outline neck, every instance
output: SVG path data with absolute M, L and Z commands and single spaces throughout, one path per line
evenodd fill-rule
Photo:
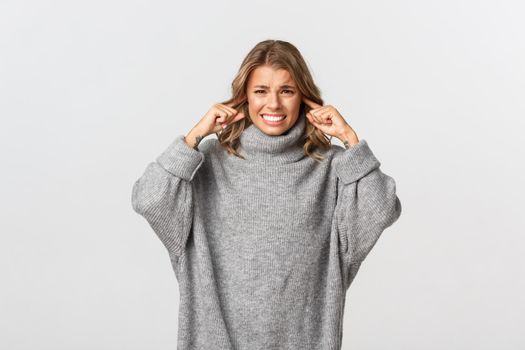
M 291 163 L 299 160 L 305 156 L 303 148 L 305 137 L 306 117 L 302 108 L 298 118 L 292 127 L 282 134 L 273 136 L 265 133 L 261 130 L 253 123 L 243 131 L 240 137 L 240 146 L 238 150 L 241 155 L 245 157 L 247 161 L 262 161 L 270 163 Z

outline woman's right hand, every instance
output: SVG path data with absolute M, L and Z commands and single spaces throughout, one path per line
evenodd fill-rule
M 194 128 L 195 129 L 199 130 L 206 136 L 220 131 L 228 125 L 241 119 L 245 117 L 244 113 L 231 107 L 243 101 L 242 100 L 237 103 L 222 104 L 220 103 L 214 104 Z

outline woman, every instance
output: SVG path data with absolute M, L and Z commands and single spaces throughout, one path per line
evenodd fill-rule
M 179 135 L 134 184 L 132 202 L 134 210 L 146 219 L 167 249 L 180 287 L 178 349 L 247 349 L 341 349 L 342 329 L 345 295 L 361 264 L 383 231 L 400 217 L 401 209 L 394 180 L 379 169 L 380 164 L 364 139 L 359 140 L 355 131 L 332 105 L 324 105 L 300 52 L 289 42 L 268 39 L 259 43 L 249 52 L 232 84 L 232 99 L 214 105 L 187 135 Z M 325 134 L 339 138 L 346 147 L 332 145 Z M 200 140 L 215 132 L 218 137 Z

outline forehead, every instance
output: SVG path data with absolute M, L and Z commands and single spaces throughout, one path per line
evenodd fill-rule
M 285 69 L 274 69 L 273 67 L 264 65 L 266 66 L 260 66 L 255 69 L 251 72 L 248 84 L 252 86 L 255 85 L 265 85 L 269 86 L 273 85 L 278 86 L 285 84 L 294 85 L 294 81 L 289 72 Z

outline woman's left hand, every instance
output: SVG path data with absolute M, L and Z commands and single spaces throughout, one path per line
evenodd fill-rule
M 312 109 L 306 113 L 306 116 L 311 123 L 320 130 L 328 135 L 338 137 L 342 142 L 347 141 L 351 145 L 357 144 L 359 141 L 357 135 L 353 129 L 345 120 L 339 112 L 333 106 L 329 105 L 322 106 L 310 100 L 303 96 L 302 101 Z

